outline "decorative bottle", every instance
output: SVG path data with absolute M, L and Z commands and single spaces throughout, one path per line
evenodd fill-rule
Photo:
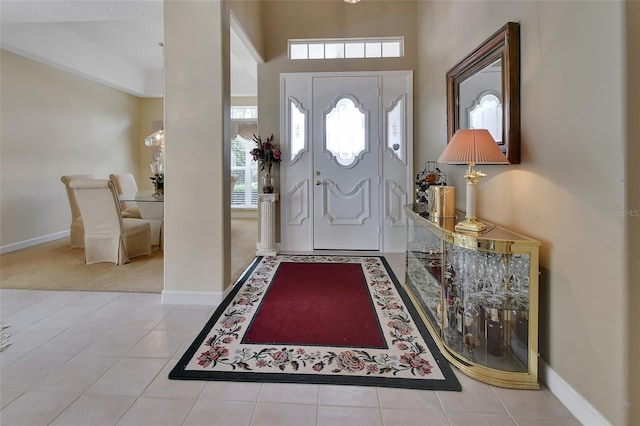
M 516 320 L 516 336 L 520 341 L 524 343 L 528 343 L 528 320 L 526 312 L 520 312 Z
M 463 325 L 464 327 L 463 319 L 464 315 L 463 314 L 463 309 L 459 301 L 456 301 L 455 307 L 456 315 L 456 330 L 459 335 L 463 335 Z
M 497 356 L 502 356 L 503 329 L 503 325 L 499 317 L 499 309 L 491 309 L 491 318 L 486 322 L 487 332 L 487 352 L 492 355 Z

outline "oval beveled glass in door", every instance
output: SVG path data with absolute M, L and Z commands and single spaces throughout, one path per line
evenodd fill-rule
M 325 115 L 325 149 L 331 153 L 338 164 L 345 167 L 352 167 L 358 158 L 366 150 L 366 137 L 365 128 L 366 116 L 356 105 L 353 100 L 343 97 L 337 101 L 335 107 Z

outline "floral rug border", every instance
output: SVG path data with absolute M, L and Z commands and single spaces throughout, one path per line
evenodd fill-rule
M 252 265 L 240 279 L 169 375 L 169 379 L 247 381 L 290 383 L 349 384 L 440 390 L 460 390 L 461 386 L 452 371 L 448 362 L 441 354 L 401 285 L 382 256 L 292 255 L 280 255 L 273 257 L 257 257 Z M 241 342 L 281 262 L 360 263 L 387 346 L 387 348 L 351 348 L 330 346 L 250 344 Z

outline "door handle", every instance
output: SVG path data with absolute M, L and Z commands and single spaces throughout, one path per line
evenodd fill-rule
M 318 186 L 323 184 L 323 182 L 319 180 L 316 180 L 315 185 Z

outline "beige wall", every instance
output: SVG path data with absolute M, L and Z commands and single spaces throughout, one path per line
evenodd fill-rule
M 249 97 L 232 97 L 231 100 L 231 105 L 234 106 L 257 106 L 257 101 L 258 103 L 257 97 L 251 96 Z
M 153 123 L 158 121 L 163 122 L 163 98 L 141 98 L 139 101 L 139 109 L 140 113 L 139 124 L 139 142 L 138 146 L 139 156 L 136 179 L 140 190 L 148 190 L 153 189 L 153 185 L 150 179 L 151 175 L 151 171 L 149 165 L 153 160 L 153 148 L 144 145 L 144 138 L 154 132 Z
M 0 49 L 1 108 L 2 114 L 1 139 L 1 181 L 0 202 L 2 206 L 0 246 L 8 247 L 36 238 L 67 231 L 70 223 L 70 211 L 64 186 L 60 181 L 61 176 L 67 174 L 92 174 L 99 178 L 107 178 L 111 172 L 131 171 L 138 176 L 139 148 L 142 143 L 139 133 L 139 119 L 144 113 L 138 98 Z
M 640 116 L 640 82 L 637 77 L 640 73 L 640 51 L 637 47 L 640 42 L 640 1 L 627 1 L 626 34 L 628 61 L 626 72 L 627 80 L 627 104 L 628 108 L 627 117 L 627 146 L 626 165 L 628 183 L 626 192 L 627 200 L 626 208 L 634 213 L 640 210 L 640 191 L 636 188 L 640 187 L 640 168 L 636 165 L 640 156 L 640 120 L 636 119 Z M 630 215 L 627 219 L 628 223 L 627 246 L 628 250 L 627 257 L 629 274 L 628 281 L 628 298 L 627 303 L 628 321 L 627 325 L 629 346 L 627 357 L 627 362 L 629 366 L 628 385 L 629 416 L 628 421 L 629 426 L 640 424 L 640 366 L 636 361 L 640 352 L 640 308 L 640 252 L 640 217 Z
M 262 58 L 264 58 L 263 24 L 262 21 L 262 1 L 248 0 L 226 0 L 226 5 L 233 14 L 242 28 L 245 36 L 251 43 L 257 54 Z M 266 27 L 270 30 L 270 25 Z
M 625 209 L 625 81 L 621 78 L 624 74 L 624 2 L 546 2 L 436 1 L 419 3 L 419 66 L 416 81 L 416 132 L 415 166 L 420 167 L 427 160 L 436 160 L 446 144 L 445 72 L 507 21 L 518 21 L 521 26 L 521 65 L 522 165 L 481 167 L 489 176 L 482 181 L 478 190 L 478 216 L 541 240 L 541 261 L 540 352 L 545 362 L 615 425 L 625 423 L 627 333 L 626 296 L 628 285 L 626 275 L 625 219 L 617 215 Z M 464 166 L 444 166 L 451 185 L 464 188 Z M 457 205 L 464 206 L 465 193 L 458 190 Z
M 165 194 L 165 240 L 164 253 L 165 273 L 164 300 L 176 302 L 179 298 L 207 304 L 221 301 L 224 289 L 230 285 L 230 194 L 229 186 L 230 154 L 228 130 L 230 100 L 229 93 L 229 17 L 224 2 L 172 1 L 164 3 L 165 67 L 165 148 L 166 159 Z

